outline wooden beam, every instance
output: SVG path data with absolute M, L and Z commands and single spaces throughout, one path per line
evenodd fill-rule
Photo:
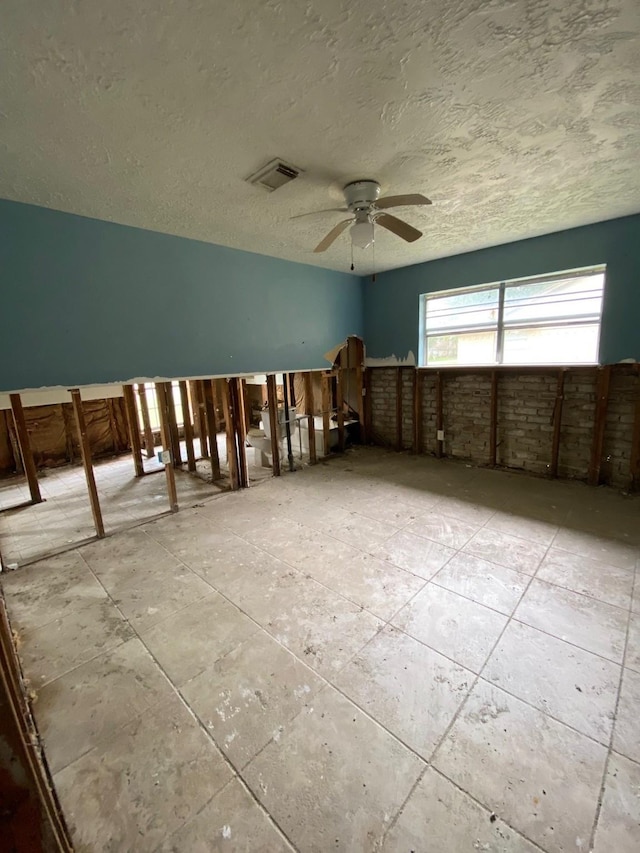
M 203 380 L 191 380 L 192 397 L 194 404 L 194 420 L 197 426 L 196 432 L 200 443 L 200 454 L 202 458 L 207 458 L 209 454 L 207 436 L 207 426 L 204 393 L 204 384 Z
M 145 383 L 138 383 L 137 388 L 143 424 L 143 431 L 146 455 L 149 459 L 154 458 L 155 452 L 155 444 L 150 419 Z
M 171 446 L 171 439 L 169 423 L 169 402 L 167 398 L 167 394 L 166 383 L 158 382 L 155 385 L 155 390 L 158 403 L 158 409 L 160 424 L 161 441 L 163 452 L 163 457 L 167 452 L 171 458 L 172 451 Z M 174 466 L 170 458 L 164 463 L 168 499 L 171 512 L 178 512 L 178 501 Z
M 267 376 L 267 394 L 271 439 L 272 461 L 273 476 L 281 476 L 280 464 L 278 436 L 277 394 L 276 387 L 276 380 L 275 375 L 271 374 Z
M 18 448 L 29 489 L 32 504 L 43 502 L 39 486 L 35 461 L 31 447 L 28 431 L 20 394 L 14 393 L 10 395 L 10 400 Z
M 187 457 L 187 467 L 190 472 L 194 472 L 196 468 L 195 456 L 193 440 L 193 430 L 188 390 L 186 381 L 180 381 L 179 385 L 181 402 L 181 406 L 183 414 L 183 426 Z
M 371 368 L 365 368 L 363 375 L 364 409 L 364 430 L 362 438 L 363 443 L 367 443 L 371 442 L 372 432 L 372 417 L 371 394 L 372 381 Z
M 497 432 L 498 410 L 498 372 L 492 369 L 491 376 L 490 413 L 490 435 L 489 439 L 490 457 L 489 463 L 492 467 L 496 467 L 497 461 Z
M 112 438 L 114 453 L 117 454 L 120 448 L 119 444 L 119 440 L 114 411 L 114 404 L 112 398 L 107 398 L 105 402 L 107 406 L 110 429 L 110 433 Z
M 227 459 L 231 486 L 232 490 L 236 490 L 240 488 L 240 477 L 237 453 L 236 438 L 234 422 L 234 416 L 231 398 L 231 393 L 228 380 L 224 379 L 218 379 L 217 384 L 218 396 L 221 402 L 224 416 L 227 447 Z
M 562 369 L 558 371 L 557 380 L 556 398 L 552 418 L 553 430 L 551 460 L 549 471 L 551 477 L 556 478 L 558 474 L 559 455 L 561 434 L 562 415 L 564 398 L 564 389 L 566 370 Z
M 308 440 L 310 464 L 313 465 L 317 463 L 316 446 L 316 440 L 314 414 L 314 404 L 312 374 L 306 371 L 303 375 L 305 403 L 305 413 L 309 416 L 308 423 Z
M 123 390 L 130 442 L 134 465 L 135 476 L 140 477 L 144 475 L 138 417 L 135 402 L 134 390 L 132 385 L 124 384 Z
M 71 394 L 82 459 L 96 534 L 100 538 L 105 538 L 105 532 L 99 500 L 92 463 L 91 449 L 85 421 L 83 406 L 79 389 L 72 389 Z
M 441 371 L 436 371 L 436 385 L 435 389 L 436 397 L 436 428 L 437 432 L 436 439 L 436 456 L 440 458 L 443 456 L 443 451 L 444 441 L 437 438 L 438 432 L 443 431 L 444 427 L 443 402 L 443 379 Z
M 221 474 L 217 440 L 217 421 L 215 407 L 215 386 L 216 380 L 204 380 L 202 386 L 206 423 L 206 429 L 209 439 L 209 454 L 211 465 L 212 480 L 215 481 L 221 479 Z
M 181 467 L 182 462 L 180 442 L 177 424 L 177 419 L 173 383 L 168 380 L 165 385 L 169 431 L 169 435 L 171 443 L 172 457 L 172 463 L 175 468 Z
M 74 440 L 72 428 L 72 405 L 62 402 L 61 407 L 66 442 L 67 454 L 70 463 L 73 463 L 75 459 L 74 444 Z
M 331 385 L 330 387 L 331 374 L 327 373 L 322 373 L 321 378 L 322 404 L 323 430 L 323 444 L 324 456 L 330 455 L 330 420 L 332 407 L 331 402 Z
M 591 455 L 588 481 L 590 485 L 599 485 L 600 477 L 608 403 L 611 371 L 611 366 L 607 365 L 598 369 L 598 374 L 595 411 L 594 416 L 594 426 Z
M 346 444 L 346 440 L 344 418 L 343 376 L 342 372 L 342 368 L 338 368 L 335 375 L 336 400 L 338 435 L 338 444 L 340 452 L 344 452 Z
M 246 437 L 247 429 L 245 420 L 244 391 L 243 380 L 239 378 L 233 378 L 229 383 L 237 446 L 237 454 L 239 466 L 239 484 L 241 488 L 246 488 L 250 486 L 246 451 Z
M 245 432 L 245 436 L 251 428 L 252 422 L 252 409 L 251 402 L 246 379 L 242 378 L 241 381 L 241 385 L 243 404 L 243 408 Z
M 420 454 L 422 449 L 422 391 L 423 385 L 422 378 L 416 368 L 413 372 L 413 453 Z
M 396 450 L 401 451 L 403 448 L 402 421 L 402 368 L 397 366 L 396 371 Z

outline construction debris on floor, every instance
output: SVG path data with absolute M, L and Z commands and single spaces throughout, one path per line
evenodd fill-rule
M 474 468 L 462 464 L 364 449 L 242 492 L 203 498 L 199 505 L 1 576 L 25 672 L 37 697 L 34 709 L 60 799 L 78 850 L 192 851 L 381 851 L 449 853 L 460 851 L 637 853 L 640 836 L 640 587 L 634 588 L 640 550 L 639 502 L 611 490 Z

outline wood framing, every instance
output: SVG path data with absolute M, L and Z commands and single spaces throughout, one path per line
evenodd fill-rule
M 435 388 L 436 398 L 436 455 L 439 459 L 443 456 L 444 446 L 444 441 L 438 438 L 438 434 L 444 430 L 443 395 L 443 379 L 441 371 L 436 371 L 436 384 Z
M 187 458 L 187 467 L 190 472 L 196 471 L 196 465 L 193 438 L 193 429 L 187 382 L 183 380 L 179 382 L 179 386 L 183 419 L 183 427 Z
M 490 425 L 489 448 L 489 463 L 491 467 L 496 467 L 497 461 L 497 434 L 498 412 L 498 372 L 492 369 L 491 375 L 490 410 Z
M 71 853 L 73 846 L 46 763 L 22 674 L 14 637 L 3 597 L 0 591 L 0 741 L 2 745 L 2 848 L 6 851 L 47 851 L 58 853 Z
M 211 466 L 212 480 L 215 481 L 221 479 L 221 474 L 217 440 L 217 421 L 215 408 L 216 384 L 216 380 L 211 379 L 202 381 L 202 389 L 206 421 L 206 429 L 209 439 L 209 455 Z
M 598 485 L 600 481 L 600 475 L 604 441 L 609 393 L 611 369 L 610 364 L 598 369 L 598 373 L 594 422 L 594 427 L 588 481 L 590 485 Z
M 331 403 L 331 373 L 323 373 L 321 377 L 322 405 L 323 429 L 323 455 L 327 457 L 330 453 L 330 421 L 332 408 Z
M 137 413 L 133 386 L 125 384 L 123 387 L 123 393 L 129 434 L 129 438 L 134 465 L 135 476 L 140 477 L 144 475 L 138 418 Z
M 305 410 L 308 417 L 308 440 L 310 464 L 313 465 L 317 463 L 316 446 L 316 440 L 314 414 L 314 403 L 312 379 L 312 374 L 306 371 L 303 375 L 305 406 Z
M 422 388 L 423 386 L 422 379 L 417 369 L 414 368 L 412 378 L 413 404 L 413 452 L 417 454 L 421 453 L 422 441 Z
M 175 468 L 180 467 L 182 463 L 181 449 L 177 423 L 177 419 L 173 385 L 172 381 L 166 381 L 165 386 L 169 432 L 172 454 L 172 463 Z
M 556 478 L 558 474 L 559 455 L 561 435 L 562 415 L 564 399 L 564 389 L 566 370 L 562 369 L 558 371 L 557 382 L 556 397 L 552 419 L 553 429 L 551 456 L 549 471 L 551 477 Z
M 344 410 L 343 383 L 342 371 L 339 367 L 335 374 L 335 386 L 336 402 L 337 416 L 338 438 L 338 444 L 340 452 L 344 452 L 346 444 Z
M 14 393 L 10 395 L 10 400 L 17 444 L 23 468 L 27 481 L 32 504 L 43 502 L 38 481 L 36 466 L 32 451 L 20 394 Z
M 194 409 L 194 415 L 195 431 L 200 443 L 200 456 L 206 459 L 209 455 L 207 436 L 207 426 L 204 395 L 204 384 L 203 380 L 191 380 L 191 385 L 192 397 Z
M 232 490 L 236 490 L 240 488 L 240 478 L 236 439 L 236 431 L 234 421 L 234 416 L 229 381 L 225 379 L 219 379 L 217 382 L 217 388 L 218 396 L 221 402 L 225 422 L 225 426 L 227 450 L 227 458 L 230 482 Z
M 92 463 L 91 449 L 87 431 L 80 391 L 79 389 L 72 389 L 71 394 L 83 465 L 96 534 L 100 538 L 104 538 L 105 532 L 99 500 Z
M 365 368 L 363 375 L 363 389 L 364 411 L 364 430 L 361 436 L 362 443 L 369 443 L 372 439 L 372 417 L 371 394 L 371 387 L 372 381 L 371 372 L 372 368 Z
M 166 383 L 159 382 L 154 384 L 158 403 L 158 409 L 160 424 L 161 441 L 163 452 L 168 452 L 171 457 L 171 438 L 169 424 L 168 402 L 167 397 Z M 174 465 L 170 458 L 164 465 L 170 511 L 173 512 L 178 512 L 178 501 Z
M 147 458 L 154 458 L 155 452 L 155 444 L 150 419 L 145 383 L 137 383 L 137 389 L 140 405 L 140 409 L 142 416 L 145 450 Z
M 280 464 L 278 434 L 277 396 L 275 375 L 271 374 L 267 376 L 267 395 L 269 414 L 269 419 L 271 438 L 272 464 L 273 476 L 281 476 Z
M 239 479 L 239 484 L 241 488 L 245 488 L 249 487 L 249 478 L 246 451 L 246 434 L 245 413 L 243 380 L 239 378 L 229 380 L 230 393 L 235 432 L 237 451 Z
M 397 366 L 396 371 L 396 450 L 400 452 L 403 448 L 402 412 L 403 395 L 402 394 L 402 368 Z

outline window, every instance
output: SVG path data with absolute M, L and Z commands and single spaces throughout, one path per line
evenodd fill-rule
M 605 266 L 559 273 L 549 276 L 508 281 L 476 287 L 422 295 L 424 331 L 421 342 L 421 364 L 431 366 L 505 364 L 509 365 L 597 363 L 605 272 Z

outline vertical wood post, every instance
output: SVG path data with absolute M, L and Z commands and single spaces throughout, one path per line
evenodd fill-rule
M 438 432 L 443 430 L 444 426 L 443 403 L 443 383 L 441 371 L 437 371 L 436 376 L 436 428 L 437 432 L 436 439 L 436 455 L 439 459 L 443 454 L 444 441 L 437 438 Z
M 364 408 L 364 430 L 362 438 L 363 443 L 367 443 L 371 442 L 372 432 L 372 408 L 371 401 L 372 373 L 372 368 L 365 368 L 363 376 Z
M 232 405 L 229 381 L 225 379 L 218 379 L 217 384 L 218 395 L 221 401 L 225 423 L 227 450 L 227 458 L 231 487 L 234 491 L 240 488 L 240 482 L 234 421 L 234 415 Z
M 306 413 L 309 417 L 308 422 L 308 439 L 310 463 L 312 465 L 316 464 L 317 460 L 316 451 L 316 442 L 314 412 L 314 403 L 312 377 L 311 372 L 305 372 L 303 375 L 304 386 L 305 406 Z
M 552 419 L 553 426 L 552 449 L 550 466 L 549 471 L 551 477 L 556 478 L 558 474 L 559 455 L 561 434 L 562 414 L 564 398 L 564 389 L 566 370 L 562 369 L 558 371 L 556 397 Z
M 175 468 L 181 467 L 182 462 L 180 442 L 177 424 L 177 419 L 175 403 L 173 383 L 170 381 L 166 381 L 165 386 L 167 405 L 168 424 L 169 428 L 172 454 L 172 463 Z
M 245 397 L 244 393 L 245 387 L 243 384 L 245 380 L 239 378 L 235 378 L 229 381 L 237 447 L 237 454 L 239 466 L 239 484 L 241 488 L 246 488 L 250 485 L 249 480 L 247 459 L 246 452 L 246 434 L 247 430 L 245 418 L 246 415 L 244 401 Z
M 171 438 L 169 424 L 169 420 L 167 392 L 165 383 L 159 382 L 154 384 L 158 403 L 162 449 L 171 455 Z M 170 512 L 178 512 L 178 501 L 174 467 L 171 459 L 164 464 Z
M 365 369 L 364 363 L 365 359 L 363 341 L 359 338 L 355 338 L 355 350 L 356 360 L 355 373 L 356 391 L 358 398 L 358 416 L 360 427 L 360 443 L 366 443 L 366 437 L 367 433 L 365 423 L 366 418 L 365 411 L 364 377 Z
M 186 381 L 180 381 L 179 385 L 183 418 L 183 424 L 186 449 L 188 470 L 193 473 L 196 469 L 193 439 L 193 430 L 187 385 Z
M 114 410 L 114 405 L 113 398 L 106 398 L 105 403 L 107 407 L 110 428 L 110 432 L 112 439 L 114 453 L 118 453 L 120 448 L 119 444 L 119 440 L 115 417 Z
M 278 435 L 277 396 L 275 375 L 271 374 L 267 376 L 267 393 L 271 439 L 272 461 L 273 476 L 281 476 L 280 465 Z
M 209 438 L 209 453 L 211 465 L 212 479 L 214 481 L 221 478 L 220 464 L 217 441 L 217 421 L 215 407 L 215 386 L 216 380 L 212 379 L 203 381 L 202 388 L 206 420 L 206 428 Z
M 42 499 L 37 477 L 37 472 L 34 457 L 32 451 L 20 395 L 15 393 L 10 395 L 10 400 L 18 448 L 29 489 L 32 503 L 41 503 Z
M 322 404 L 323 430 L 323 455 L 327 457 L 330 453 L 330 427 L 331 403 L 330 385 L 331 375 L 324 372 L 321 376 Z
M 594 418 L 594 428 L 588 481 L 590 485 L 598 485 L 600 481 L 600 476 L 608 402 L 611 370 L 611 366 L 607 365 L 598 369 L 597 394 Z
M 137 388 L 143 424 L 143 428 L 145 448 L 147 458 L 153 458 L 155 454 L 155 444 L 150 419 L 148 403 L 146 392 L 146 388 L 144 383 L 138 383 Z
M 416 366 L 413 373 L 413 452 L 417 454 L 421 453 L 422 439 L 422 385 L 423 387 L 422 377 L 418 368 Z
M 136 477 L 140 477 L 144 475 L 138 418 L 135 402 L 135 399 L 133 386 L 125 384 L 123 387 L 123 392 L 125 404 L 131 449 Z
M 396 450 L 400 452 L 403 448 L 402 421 L 402 368 L 397 366 L 396 371 Z
M 83 406 L 79 389 L 72 389 L 71 393 L 72 401 L 78 434 L 82 459 L 96 534 L 100 538 L 105 538 L 105 532 L 99 500 L 92 463 L 91 449 L 85 421 Z
M 490 455 L 489 463 L 492 467 L 496 467 L 497 461 L 497 431 L 498 409 L 498 373 L 496 369 L 491 372 L 490 420 L 490 435 L 489 439 Z
M 344 416 L 343 378 L 342 368 L 338 368 L 335 375 L 336 400 L 338 435 L 339 452 L 344 452 L 346 442 Z
M 207 428 L 204 393 L 204 382 L 201 380 L 193 380 L 191 384 L 193 404 L 194 404 L 194 421 L 197 426 L 196 431 L 200 444 L 200 456 L 205 459 L 209 456 L 207 436 Z

